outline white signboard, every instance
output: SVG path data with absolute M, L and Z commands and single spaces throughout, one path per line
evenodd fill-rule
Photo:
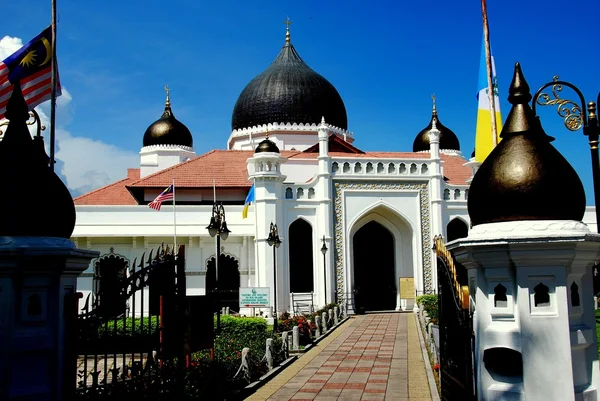
M 253 308 L 268 308 L 270 305 L 270 287 L 240 287 L 239 292 L 239 297 L 240 307 Z

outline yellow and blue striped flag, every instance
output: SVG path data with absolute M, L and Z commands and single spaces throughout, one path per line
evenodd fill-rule
M 478 162 L 483 162 L 488 155 L 493 150 L 494 146 L 491 121 L 491 111 L 488 93 L 488 86 L 485 47 L 485 41 L 482 48 L 478 85 L 478 109 L 476 130 L 475 151 L 475 157 Z M 494 94 L 497 134 L 496 145 L 500 140 L 499 134 L 502 128 L 502 122 L 498 92 L 498 86 L 494 58 L 492 52 L 491 60 Z
M 245 200 L 244 207 L 242 214 L 243 219 L 247 218 L 249 205 L 255 201 L 255 185 L 253 184 L 250 189 Z

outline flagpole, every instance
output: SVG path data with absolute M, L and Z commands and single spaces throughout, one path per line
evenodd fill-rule
M 253 178 L 254 196 L 254 204 L 255 226 L 255 242 L 254 240 L 255 246 L 255 267 L 254 271 L 255 277 L 255 287 L 259 287 L 258 274 L 259 255 L 258 252 L 258 223 L 257 214 L 256 195 L 255 178 Z
M 56 21 L 56 0 L 52 0 L 52 40 L 51 44 L 52 52 L 51 79 L 51 99 L 50 122 L 50 165 L 51 171 L 54 171 L 55 157 L 55 110 L 56 106 L 57 72 L 56 49 L 57 26 Z
M 173 178 L 172 182 L 173 190 L 173 211 L 174 231 L 174 249 L 173 254 L 176 255 L 178 254 L 177 245 L 177 241 L 176 236 L 177 238 L 176 229 L 176 211 L 175 190 L 175 182 Z
M 493 73 L 491 56 L 491 52 L 489 32 L 489 27 L 487 13 L 487 7 L 486 0 L 481 0 L 485 47 L 488 88 L 488 95 L 490 106 L 492 137 L 492 143 L 494 147 L 497 145 L 497 129 L 496 122 L 495 99 L 495 93 L 493 85 Z

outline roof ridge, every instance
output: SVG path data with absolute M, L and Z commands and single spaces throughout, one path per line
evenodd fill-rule
M 147 179 L 169 171 L 196 160 L 204 157 L 208 155 L 217 151 L 217 149 L 214 149 L 201 155 L 197 156 L 194 158 L 181 162 L 169 167 L 155 172 L 149 175 L 142 177 L 141 176 L 138 180 L 134 180 L 131 184 L 132 185 L 138 184 L 137 183 Z
M 122 181 L 131 180 L 128 176 L 124 178 L 96 189 L 81 195 L 80 195 L 73 199 L 75 201 L 82 198 L 86 197 L 102 190 L 104 190 L 110 187 L 118 184 L 124 182 Z

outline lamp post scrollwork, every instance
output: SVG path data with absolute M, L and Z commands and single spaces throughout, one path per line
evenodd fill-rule
M 597 115 L 597 105 L 600 104 L 600 91 L 598 94 L 596 102 L 591 101 L 587 103 L 581 91 L 574 85 L 568 82 L 560 80 L 558 76 L 554 76 L 552 81 L 541 86 L 534 95 L 532 101 L 532 109 L 535 115 L 537 106 L 557 106 L 557 112 L 563 119 L 565 127 L 571 131 L 576 131 L 583 128 L 583 134 L 588 137 L 591 155 L 594 196 L 596 211 L 596 221 L 598 233 L 600 231 L 600 216 L 598 208 L 600 208 L 600 163 L 598 145 L 600 133 L 600 126 Z M 578 96 L 580 103 L 567 99 L 561 98 L 561 94 L 563 87 L 567 87 L 573 90 Z M 551 93 L 542 92 L 551 86 Z

